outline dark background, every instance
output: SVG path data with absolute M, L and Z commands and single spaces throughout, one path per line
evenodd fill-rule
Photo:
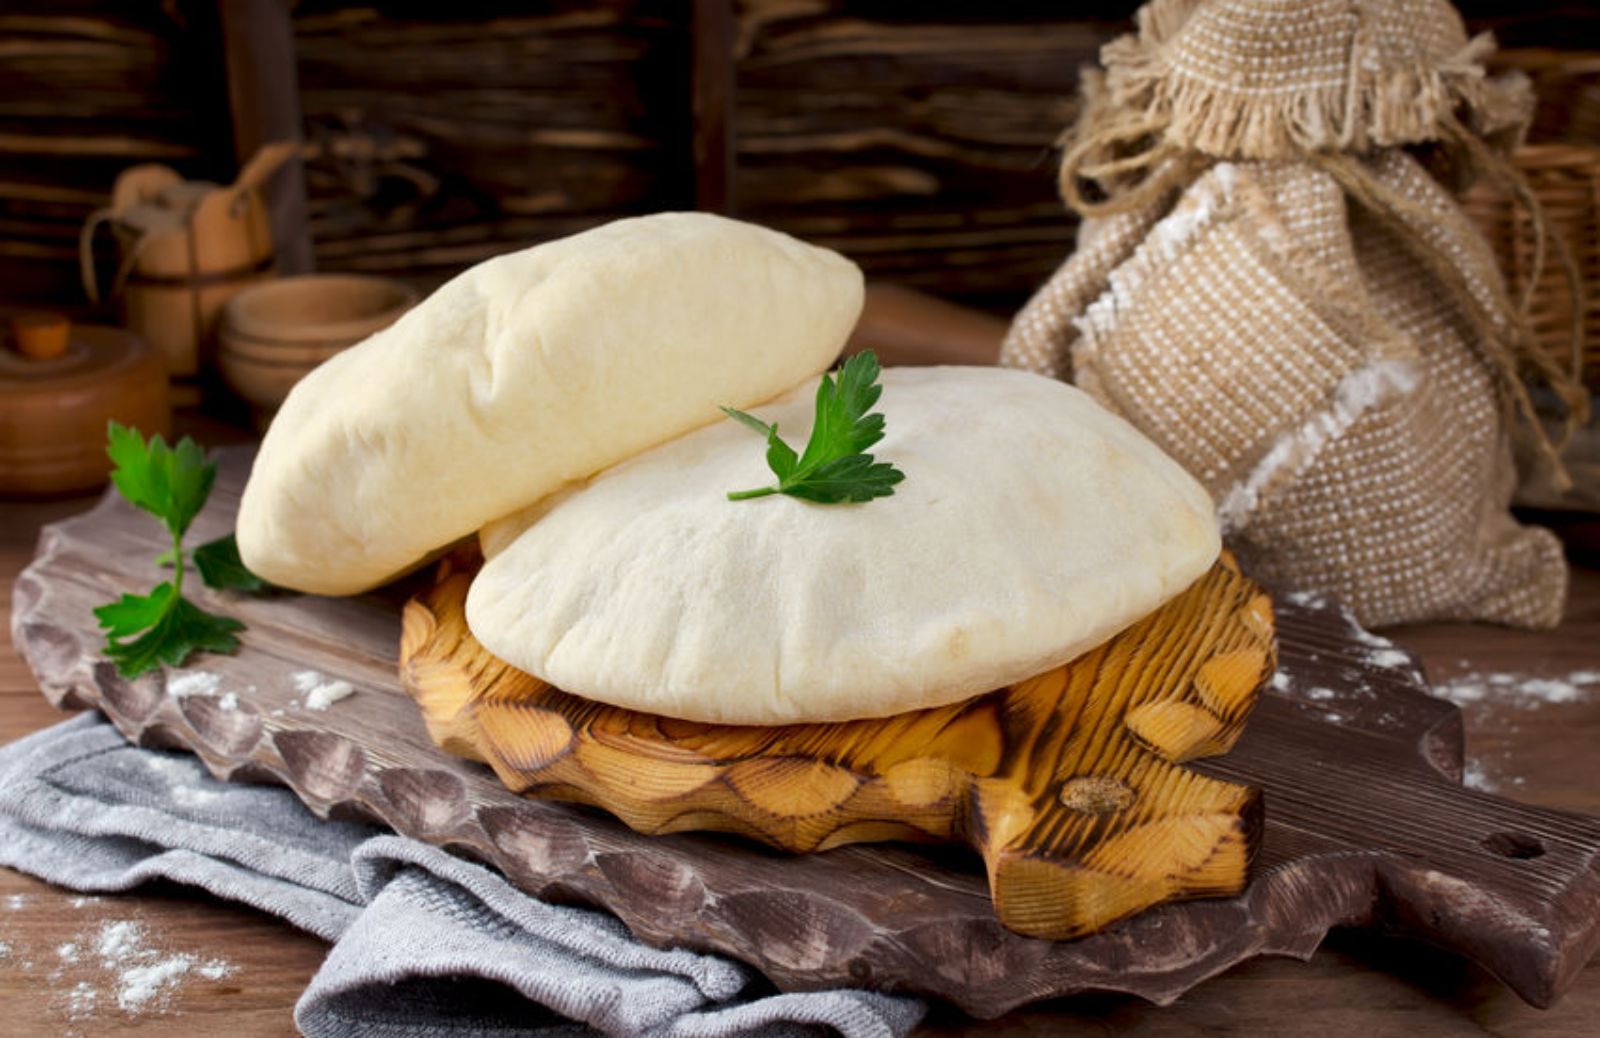
M 308 160 L 309 215 L 317 269 L 381 272 L 429 286 L 484 257 L 623 215 L 695 205 L 695 163 L 691 142 L 692 5 L 686 0 L 523 3 L 453 0 L 425 3 L 306 0 L 290 7 Z M 1129 22 L 1135 3 L 891 2 L 884 0 L 739 0 L 732 13 L 734 196 L 738 214 L 846 251 L 874 276 L 1003 312 L 1013 309 L 1070 249 L 1072 224 L 1055 197 L 1052 142 L 1075 113 L 1077 70 Z M 158 160 L 194 177 L 230 181 L 237 168 L 215 0 L 7 0 L 0 9 L 0 300 L 68 306 L 83 303 L 77 264 L 77 232 L 125 166 Z M 1600 5 L 1497 0 L 1462 4 L 1472 30 L 1493 29 L 1504 45 L 1582 48 L 1600 37 Z

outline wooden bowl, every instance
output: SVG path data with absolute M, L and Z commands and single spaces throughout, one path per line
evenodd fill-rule
M 359 275 L 315 274 L 274 280 L 242 290 L 225 303 L 220 327 L 218 361 L 224 382 L 261 413 L 275 411 L 296 382 L 323 361 L 393 323 L 418 300 L 417 292 L 408 285 L 391 279 Z
M 73 326 L 62 354 L 39 360 L 18 349 L 0 349 L 0 496 L 48 496 L 93 488 L 105 482 L 111 465 L 105 451 L 108 420 L 115 420 L 149 435 L 168 432 L 170 415 L 166 371 L 159 355 L 141 339 L 121 329 L 102 326 Z

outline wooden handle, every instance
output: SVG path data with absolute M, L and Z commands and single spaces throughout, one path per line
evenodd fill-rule
M 250 190 L 260 187 L 288 161 L 300 153 L 301 143 L 296 140 L 284 140 L 262 144 L 245 164 L 228 192 L 236 196 Z
M 1600 820 L 1513 802 L 1441 781 L 1423 798 L 1408 790 L 1421 823 L 1417 833 L 1427 835 L 1428 867 L 1388 869 L 1384 878 L 1392 911 L 1403 916 L 1397 921 L 1426 939 L 1463 951 L 1535 1004 L 1547 1007 L 1567 987 L 1600 945 L 1600 928 L 1593 925 L 1595 905 L 1600 903 Z M 1417 911 L 1407 906 L 1448 904 L 1448 911 Z M 1549 948 L 1550 954 L 1528 954 L 1529 945 Z M 1562 944 L 1576 938 L 1581 947 L 1563 949 Z
M 1226 558 L 1187 592 L 1094 651 L 1025 682 L 952 706 L 848 723 L 762 727 L 707 725 L 623 710 L 571 696 L 489 655 L 467 630 L 463 608 L 472 568 L 446 561 L 436 584 L 406 604 L 400 660 L 403 683 L 421 707 L 432 737 L 443 749 L 487 763 L 514 792 L 601 806 L 641 832 L 712 830 L 739 833 L 789 851 L 816 851 L 860 841 L 965 842 L 983 855 L 998 916 L 1006 926 L 1034 937 L 1080 936 L 1163 900 L 1239 892 L 1259 842 L 1262 814 L 1257 790 L 1189 772 L 1180 762 L 1230 749 L 1276 659 L 1270 599 Z

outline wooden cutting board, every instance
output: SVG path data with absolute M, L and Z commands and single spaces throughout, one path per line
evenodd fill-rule
M 1481 963 L 1534 1005 L 1558 998 L 1600 942 L 1600 820 L 1515 803 L 1460 787 L 1463 730 L 1455 707 L 1427 696 L 1415 661 L 1374 641 L 1332 607 L 1289 596 L 1277 603 L 1281 670 L 1230 756 L 1189 765 L 1204 774 L 1264 790 L 1266 819 L 1251 882 L 1240 896 L 1163 905 L 1080 940 L 1050 941 L 1018 936 L 996 920 L 981 864 L 968 852 L 882 844 L 791 857 L 738 838 L 697 835 L 644 836 L 591 809 L 518 798 L 482 767 L 435 749 L 395 672 L 401 606 L 423 579 L 358 598 L 195 596 L 249 624 L 238 656 L 196 658 L 235 698 L 169 694 L 163 674 L 125 682 L 100 658 L 92 606 L 152 585 L 162 536 L 155 522 L 110 496 L 88 514 L 46 528 L 37 557 L 16 583 L 13 640 L 53 702 L 66 707 L 100 707 L 131 740 L 192 749 L 220 776 L 286 784 L 319 814 L 373 820 L 494 864 L 530 894 L 608 907 L 646 941 L 714 950 L 751 963 L 785 989 L 859 985 L 937 995 L 982 1018 L 1033 1000 L 1094 990 L 1128 992 L 1165 1004 L 1202 980 L 1256 954 L 1309 956 L 1331 926 L 1391 927 L 1453 949 Z M 212 503 L 192 529 L 196 544 L 229 529 L 251 455 L 225 451 Z M 323 711 L 309 710 L 295 676 L 307 671 L 351 682 L 359 692 Z

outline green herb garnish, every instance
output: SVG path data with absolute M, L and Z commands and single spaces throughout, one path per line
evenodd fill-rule
M 239 555 L 235 534 L 230 533 L 193 549 L 192 557 L 205 585 L 214 589 L 244 592 L 257 592 L 274 590 L 273 586 L 246 568 Z
M 187 436 L 171 447 L 158 435 L 146 442 L 138 432 L 113 422 L 109 424 L 107 453 L 113 462 L 112 482 L 126 500 L 162 521 L 172 538 L 172 549 L 156 561 L 168 560 L 174 567 L 173 580 L 160 583 L 146 596 L 124 595 L 117 601 L 93 610 L 107 638 L 104 650 L 122 676 L 132 678 L 163 663 L 176 666 L 195 651 L 232 652 L 239 645 L 233 633 L 245 627 L 240 621 L 206 612 L 182 597 L 185 563 L 182 538 L 207 499 L 216 475 L 216 464 L 206 462 L 200 448 Z M 246 588 L 237 570 L 261 584 L 240 565 L 231 534 L 195 550 L 195 560 L 204 581 L 210 586 Z
M 742 500 L 781 493 L 823 504 L 862 502 L 894 494 L 893 488 L 905 475 L 890 463 L 878 462 L 865 450 L 883 438 L 885 419 L 881 413 L 868 414 L 883 390 L 877 383 L 880 368 L 875 354 L 869 350 L 852 356 L 834 377 L 824 374 L 816 396 L 814 425 L 803 454 L 799 454 L 779 437 L 777 423 L 769 425 L 740 410 L 722 406 L 723 413 L 767 438 L 767 463 L 779 481 L 775 485 L 728 493 L 729 500 Z

